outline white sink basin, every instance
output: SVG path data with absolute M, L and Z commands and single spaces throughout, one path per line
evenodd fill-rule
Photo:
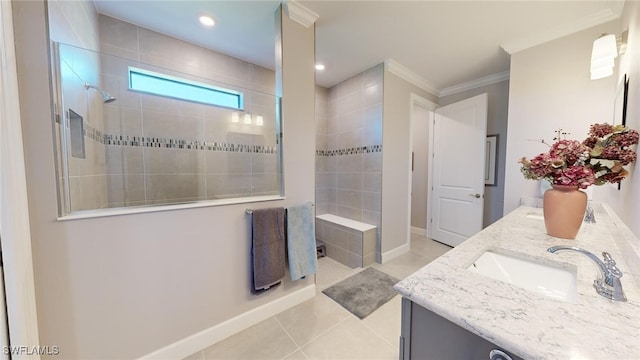
M 470 271 L 532 291 L 556 299 L 570 302 L 574 302 L 577 294 L 577 280 L 575 271 L 555 267 L 491 251 L 486 251 L 472 264 L 467 269 Z

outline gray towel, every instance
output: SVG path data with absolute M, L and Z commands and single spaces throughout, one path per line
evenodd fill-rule
M 317 262 L 314 218 L 311 204 L 307 204 L 287 207 L 287 243 L 289 267 L 291 280 L 297 280 L 307 275 L 314 274 L 317 272 Z
M 252 246 L 253 268 L 253 291 L 257 292 L 268 289 L 270 287 L 279 284 L 285 273 L 285 252 L 284 248 L 285 242 L 285 213 L 284 208 L 271 208 L 269 209 L 259 209 L 253 210 L 252 223 Z

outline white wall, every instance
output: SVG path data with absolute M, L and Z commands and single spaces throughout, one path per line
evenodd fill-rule
M 626 1 L 621 20 L 616 32 L 618 36 L 625 30 L 629 30 L 627 50 L 625 54 L 619 57 L 617 67 L 617 77 L 612 77 L 617 85 L 626 72 L 629 79 L 629 88 L 627 112 L 627 126 L 640 131 L 640 1 Z M 616 212 L 637 237 L 640 237 L 640 166 L 637 162 L 634 166 L 629 167 L 630 176 L 623 181 L 620 192 L 615 186 L 607 186 L 594 193 L 594 198 L 609 203 Z
M 284 157 L 286 201 L 281 201 L 168 211 L 57 222 L 57 205 L 50 83 L 46 5 L 43 1 L 18 1 L 14 13 L 24 145 L 34 261 L 39 329 L 41 344 L 60 347 L 62 359 L 122 359 L 139 357 L 256 308 L 313 285 L 313 278 L 294 282 L 286 281 L 280 287 L 259 296 L 250 293 L 250 218 L 244 213 L 247 207 L 258 208 L 302 203 L 314 199 L 314 158 L 315 146 L 314 127 L 314 31 L 283 18 L 283 57 L 287 65 L 283 72 L 283 95 Z
M 9 343 L 9 333 L 13 344 L 19 344 L 31 348 L 40 344 L 37 326 L 37 313 L 28 201 L 21 120 L 18 91 L 18 79 L 14 38 L 12 2 L 4 1 L 0 3 L 0 79 L 0 153 L 0 228 L 2 260 L 0 311 L 0 344 L 4 350 Z M 24 355 L 13 355 L 11 359 L 20 360 L 28 356 Z M 39 360 L 39 356 L 29 356 L 30 360 Z M 4 354 L 3 359 L 10 358 Z
M 524 156 L 531 158 L 542 152 L 547 151 L 547 146 L 535 140 L 544 139 L 552 142 L 555 130 L 560 128 L 571 133 L 570 138 L 582 140 L 586 137 L 590 125 L 594 123 L 611 122 L 613 111 L 613 100 L 615 89 L 615 81 L 613 77 L 594 81 L 590 80 L 590 60 L 593 41 L 603 33 L 613 33 L 618 29 L 617 22 L 610 22 L 511 55 L 511 62 L 505 179 L 505 192 L 504 215 L 518 207 L 521 196 L 540 197 L 538 182 L 524 179 L 517 161 Z
M 381 243 L 382 261 L 386 260 L 385 253 L 389 254 L 393 251 L 407 245 L 409 240 L 409 218 L 410 196 L 409 179 L 410 175 L 411 101 L 411 93 L 415 94 L 437 104 L 437 97 L 395 75 L 385 68 L 384 76 L 383 115 L 382 204 L 382 224 Z
M 542 145 L 525 139 L 552 138 L 554 130 L 560 127 L 572 133 L 571 138 L 583 139 L 592 123 L 612 122 L 616 87 L 626 73 L 630 80 L 627 113 L 627 126 L 636 130 L 640 129 L 640 43 L 640 1 L 626 1 L 620 20 L 601 25 L 512 55 L 510 87 L 505 204 L 505 214 L 517 207 L 520 196 L 538 196 L 538 182 L 524 180 L 515 161 L 522 156 L 532 157 L 546 150 Z M 629 166 L 630 176 L 623 181 L 620 191 L 616 185 L 593 187 L 593 199 L 609 204 L 636 236 L 640 238 L 640 165 Z M 617 59 L 615 76 L 593 81 L 589 79 L 590 53 L 593 41 L 603 33 L 620 35 L 627 28 L 629 32 L 626 53 Z M 625 252 L 627 264 L 630 268 L 624 271 L 631 271 L 639 267 L 632 247 L 639 248 L 637 242 Z

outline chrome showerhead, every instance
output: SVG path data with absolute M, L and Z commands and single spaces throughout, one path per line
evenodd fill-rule
M 116 98 L 112 96 L 108 93 L 100 88 L 94 85 L 92 85 L 87 82 L 85 82 L 85 89 L 87 90 L 91 88 L 92 88 L 98 91 L 101 95 L 104 103 L 110 103 L 116 100 Z

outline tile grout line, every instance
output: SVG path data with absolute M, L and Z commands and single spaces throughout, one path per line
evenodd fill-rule
M 319 334 L 312 338 L 301 346 L 300 350 L 304 353 L 304 352 L 301 347 L 304 347 L 310 344 L 329 332 L 347 320 L 351 317 L 358 318 L 352 314 L 347 311 L 348 312 L 348 316 L 341 320 L 340 321 Z
M 301 347 L 298 344 L 292 337 L 289 333 L 285 328 L 281 322 L 277 317 L 277 315 L 273 316 L 273 317 L 281 328 L 289 338 L 296 346 L 297 349 L 281 358 L 281 359 L 285 359 L 293 354 L 298 351 L 302 351 Z
M 295 345 L 296 349 L 290 353 L 285 355 L 280 359 L 285 359 L 299 351 L 306 360 L 311 358 L 304 352 L 303 347 L 318 341 L 319 339 L 335 329 L 351 318 L 358 320 L 358 322 L 364 325 L 364 327 L 373 333 L 393 350 L 395 347 L 392 343 L 373 328 L 364 320 L 359 319 L 354 315 L 343 308 L 339 308 L 339 311 L 343 311 L 346 315 L 342 320 L 340 320 L 335 324 L 307 341 L 303 344 L 299 345 L 285 328 L 283 324 L 276 315 L 274 318 L 284 332 Z M 334 284 L 350 276 L 354 275 L 357 271 L 363 269 L 346 269 L 346 274 L 341 274 L 340 278 L 331 283 Z M 206 359 L 203 349 L 198 354 L 200 359 Z M 320 291 L 314 296 L 325 296 L 327 295 Z M 424 258 L 420 254 L 410 251 L 421 258 Z M 335 301 L 327 296 L 328 299 L 334 302 Z
M 341 307 L 338 303 L 335 304 L 342 308 L 338 311 L 344 312 L 347 316 L 332 326 L 317 335 L 301 345 L 296 342 L 287 331 L 277 317 L 277 315 L 274 317 L 278 323 L 283 329 L 285 332 L 291 339 L 301 352 L 308 358 L 302 349 L 302 347 L 306 346 L 316 340 L 336 327 L 351 317 L 357 318 L 357 317 L 345 309 Z M 327 297 L 330 301 L 336 302 L 322 292 L 319 294 L 314 295 L 317 296 L 323 296 Z M 290 354 L 286 356 L 290 356 Z
M 379 333 L 373 328 L 367 324 L 364 320 L 365 319 L 361 319 L 361 323 L 368 329 L 377 336 L 384 342 L 390 346 L 391 346 L 392 349 L 395 349 L 395 346 L 388 341 L 383 335 Z M 381 309 L 379 308 L 375 310 L 377 311 Z M 367 316 L 373 315 L 373 313 L 372 313 Z M 399 294 L 395 296 L 402 296 Z M 391 301 L 394 299 L 390 300 Z
M 205 354 L 204 353 L 204 349 L 199 351 L 200 355 L 200 359 L 205 360 L 206 360 Z

